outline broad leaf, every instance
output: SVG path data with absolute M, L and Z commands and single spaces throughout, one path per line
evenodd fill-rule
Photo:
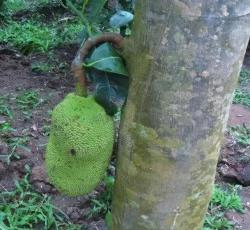
M 103 72 L 93 69 L 89 72 L 89 79 L 91 83 L 91 86 L 94 92 L 94 96 L 96 101 L 101 105 L 103 106 L 106 111 L 109 115 L 113 115 L 120 109 L 121 109 L 126 99 L 128 91 L 128 78 L 120 75 L 114 74 L 107 72 Z
M 90 56 L 90 58 L 85 61 L 84 66 L 88 68 L 93 68 L 106 72 L 114 73 L 126 76 L 128 76 L 128 73 L 125 67 L 124 63 L 122 59 L 117 52 L 110 44 L 106 43 L 104 43 L 96 48 Z
M 90 20 L 96 20 L 100 14 L 102 10 L 103 9 L 105 4 L 106 4 L 107 0 L 89 0 L 87 4 L 87 5 L 89 12 L 88 16 Z

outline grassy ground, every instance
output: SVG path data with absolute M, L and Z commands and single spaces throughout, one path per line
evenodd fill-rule
M 209 205 L 208 213 L 207 213 L 203 230 L 208 230 L 215 229 L 213 230 L 228 229 L 233 229 L 233 223 L 228 220 L 225 216 L 225 212 L 233 210 L 240 213 L 244 212 L 243 204 L 240 197 L 239 197 L 237 189 L 239 188 L 238 186 L 230 187 L 226 189 L 222 189 L 222 188 L 216 185 L 214 189 L 211 201 Z
M 235 91 L 234 96 L 233 103 L 237 104 L 241 104 L 249 108 L 250 108 L 250 94 L 249 90 L 250 82 L 250 70 L 244 69 L 243 69 L 240 74 L 239 82 L 239 86 Z
M 60 210 L 52 204 L 48 195 L 38 193 L 33 191 L 31 186 L 28 180 L 29 172 L 29 168 L 25 169 L 28 171 L 26 175 L 23 179 L 19 181 L 15 181 L 16 188 L 12 191 L 4 191 L 0 192 L 0 229 L 9 230 L 32 229 L 56 229 L 61 230 L 65 229 L 72 230 L 78 230 L 83 229 L 83 226 L 72 224 L 67 215 Z
M 44 15 L 34 14 L 38 9 L 49 4 L 56 4 L 56 1 L 52 2 L 47 0 L 34 1 L 24 0 L 5 0 L 4 10 L 1 13 L 0 44 L 5 44 L 11 49 L 16 49 L 24 55 L 40 55 L 46 58 L 32 60 L 31 67 L 31 71 L 35 73 L 54 73 L 69 67 L 55 56 L 56 50 L 60 48 L 76 42 L 79 38 L 83 27 L 81 23 L 77 18 L 70 14 L 53 13 L 53 17 L 48 21 Z M 30 169 L 27 163 L 24 169 L 25 173 L 24 177 L 15 181 L 15 188 L 11 191 L 2 188 L 0 195 L 0 229 L 8 230 L 31 229 L 84 229 L 85 225 L 73 224 L 68 216 L 51 202 L 50 195 L 42 194 L 34 191 L 29 181 Z M 12 126 L 14 114 L 13 103 L 18 108 L 23 115 L 24 119 L 29 122 L 37 108 L 47 102 L 46 98 L 40 95 L 40 92 L 33 89 L 22 91 L 21 89 L 15 96 L 7 95 L 0 95 L 0 115 L 6 119 L 0 123 L 0 133 L 2 140 L 7 143 L 10 150 L 7 155 L 1 155 L 0 160 L 8 164 L 20 159 L 17 149 L 22 148 L 27 150 L 30 137 L 24 128 L 21 135 L 12 137 L 10 133 L 16 130 Z M 204 230 L 212 229 L 216 230 L 229 229 L 233 229 L 233 223 L 225 218 L 225 213 L 230 210 L 234 210 L 240 213 L 244 211 L 243 205 L 241 199 L 238 194 L 239 186 L 231 186 L 221 187 L 216 185 L 213 194 L 205 221 Z M 110 223 L 110 206 L 114 177 L 107 177 L 104 182 L 105 189 L 96 196 L 89 198 L 89 209 L 84 213 L 86 219 L 106 216 L 106 224 Z M 250 95 L 247 89 L 250 81 L 250 71 L 242 70 L 240 78 L 240 85 L 236 90 L 233 102 L 250 108 Z M 250 144 L 250 132 L 249 127 L 241 126 L 237 127 L 230 127 L 230 132 L 239 144 L 249 146 Z M 41 128 L 41 132 L 46 138 L 49 134 L 49 125 L 45 122 Z M 29 9 L 30 13 L 28 17 L 22 15 L 17 17 L 13 15 Z

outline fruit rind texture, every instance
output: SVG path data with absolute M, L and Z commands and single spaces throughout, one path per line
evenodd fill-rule
M 46 151 L 45 162 L 47 172 L 50 182 L 61 192 L 67 195 L 73 196 L 84 195 L 92 191 L 98 184 L 104 176 L 109 163 L 112 152 L 114 139 L 114 126 L 112 118 L 106 114 L 105 110 L 91 97 L 82 97 L 72 94 L 68 94 L 64 100 L 55 107 L 52 113 L 52 122 L 49 140 Z

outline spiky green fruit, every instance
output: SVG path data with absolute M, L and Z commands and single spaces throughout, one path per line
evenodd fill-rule
M 70 93 L 61 103 L 56 106 L 52 113 L 52 123 L 49 141 L 46 152 L 45 162 L 48 175 L 51 182 L 61 192 L 68 195 L 74 196 L 87 194 L 95 188 L 105 174 L 112 152 L 114 136 L 114 127 L 112 119 L 107 115 L 102 107 L 91 97 L 84 98 Z

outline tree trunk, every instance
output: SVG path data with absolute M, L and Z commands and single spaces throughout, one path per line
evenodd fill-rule
M 126 50 L 128 65 L 131 75 L 131 81 L 128 99 L 121 125 L 116 182 L 113 201 L 113 230 L 138 230 L 142 229 L 155 230 L 192 230 L 201 229 L 213 186 L 220 145 L 227 122 L 233 91 L 235 87 L 248 41 L 250 32 L 249 20 L 250 8 L 249 0 L 137 0 L 136 13 L 132 36 L 126 45 Z

